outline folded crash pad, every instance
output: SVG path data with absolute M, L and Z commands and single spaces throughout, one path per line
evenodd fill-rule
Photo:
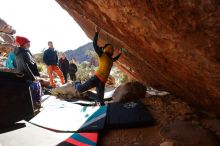
M 1 115 L 0 121 L 0 125 L 9 125 L 26 118 L 30 118 L 34 114 L 33 109 L 31 95 L 30 91 L 29 86 L 26 81 L 26 79 L 23 74 L 14 73 L 6 72 L 0 72 L 0 99 L 0 117 Z
M 125 128 L 134 127 L 145 126 L 149 126 L 154 124 L 154 120 L 152 116 L 148 110 L 143 103 L 139 102 L 139 101 L 137 102 L 133 101 L 135 102 L 117 103 L 111 103 L 108 105 L 106 122 L 106 126 L 109 128 Z
M 60 101 L 53 102 L 47 103 L 50 105 L 45 106 L 42 111 L 35 116 L 35 117 L 30 120 L 30 122 L 34 124 L 51 130 L 65 132 L 87 131 L 98 131 L 103 129 L 104 127 L 105 120 L 106 114 L 107 109 L 106 106 L 82 106 L 77 104 L 69 103 L 70 102 L 60 100 Z
M 72 145 L 77 146 L 75 145 L 80 146 L 96 146 L 98 138 L 98 133 L 75 133 L 72 135 L 64 141 L 57 145 L 58 146 L 74 146 Z

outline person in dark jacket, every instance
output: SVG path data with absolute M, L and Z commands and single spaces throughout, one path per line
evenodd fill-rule
M 64 53 L 63 53 L 60 58 L 59 61 L 59 67 L 61 70 L 63 74 L 65 81 L 66 84 L 67 82 L 67 78 L 68 80 L 67 76 L 69 71 L 69 62 L 66 57 Z
M 16 43 L 20 46 L 17 48 L 15 48 L 14 53 L 15 54 L 16 70 L 19 74 L 20 73 L 24 74 L 28 80 L 34 81 L 36 80 L 36 76 L 40 76 L 39 72 L 37 68 L 37 65 L 34 58 L 31 53 L 29 49 L 30 45 L 30 41 L 26 38 L 25 37 L 17 36 L 16 39 Z
M 69 65 L 69 74 L 72 81 L 76 81 L 76 77 L 77 67 L 73 60 L 72 60 Z
M 117 57 L 112 57 L 114 52 L 114 49 L 112 45 L 110 44 L 106 44 L 102 47 L 99 47 L 97 44 L 98 36 L 99 32 L 99 28 L 97 27 L 95 28 L 96 32 L 93 40 L 93 44 L 95 51 L 98 55 L 98 60 L 99 66 L 97 70 L 95 71 L 95 75 L 88 80 L 83 84 L 80 83 L 82 82 L 75 82 L 75 87 L 77 91 L 81 93 L 90 89 L 94 87 L 96 87 L 97 94 L 97 98 L 96 100 L 102 105 L 104 105 L 104 99 L 103 101 L 104 96 L 105 84 L 108 79 L 110 72 L 114 62 L 118 60 L 121 54 L 121 53 L 116 56 Z
M 49 48 L 44 52 L 43 59 L 44 62 L 47 66 L 48 73 L 50 80 L 50 84 L 52 87 L 56 87 L 56 84 L 54 83 L 53 72 L 54 72 L 59 76 L 61 83 L 62 84 L 66 83 L 65 82 L 63 74 L 61 70 L 59 69 L 58 64 L 58 58 L 57 53 L 54 48 L 53 45 L 53 44 L 50 40 L 48 43 Z
M 39 108 L 41 103 L 40 104 L 41 96 L 41 87 L 40 82 L 37 81 L 37 77 L 41 76 L 40 75 L 39 71 L 38 71 L 36 62 L 29 49 L 30 45 L 30 41 L 27 38 L 19 36 L 16 36 L 16 43 L 20 46 L 14 50 L 16 67 L 16 72 L 21 73 L 24 75 L 27 80 L 27 82 L 30 87 L 31 92 L 32 96 L 32 100 L 33 102 L 34 108 Z

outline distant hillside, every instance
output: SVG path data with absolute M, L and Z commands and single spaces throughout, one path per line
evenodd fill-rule
M 94 51 L 92 42 L 88 43 L 80 47 L 75 50 L 69 50 L 65 51 L 66 56 L 68 60 L 70 60 L 74 58 L 75 58 L 75 60 L 79 63 L 83 62 L 84 61 L 91 61 L 91 57 L 86 54 L 88 50 L 90 50 Z
M 70 60 L 74 58 L 76 61 L 76 62 L 80 63 L 84 61 L 92 62 L 94 65 L 97 65 L 97 61 L 96 60 L 92 60 L 91 55 L 87 55 L 87 52 L 90 50 L 94 52 L 93 46 L 92 42 L 86 44 L 82 46 L 81 46 L 78 48 L 74 50 L 68 50 L 63 53 L 65 53 L 68 60 Z M 43 62 L 43 53 L 37 53 L 39 54 L 34 54 L 35 58 L 38 63 L 41 62 Z M 58 54 L 60 53 L 59 51 Z M 96 54 L 95 52 L 94 54 Z

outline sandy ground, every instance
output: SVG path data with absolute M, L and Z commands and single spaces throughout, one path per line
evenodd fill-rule
M 190 107 L 187 103 L 180 99 L 165 92 L 150 90 L 148 88 L 148 93 L 142 101 L 146 106 L 154 117 L 156 121 L 155 125 L 151 127 L 136 128 L 128 129 L 121 129 L 107 130 L 101 135 L 100 140 L 100 145 L 104 146 L 108 146 L 112 145 L 117 146 L 219 146 L 220 130 L 220 122 L 217 117 L 207 112 L 201 112 L 200 110 Z

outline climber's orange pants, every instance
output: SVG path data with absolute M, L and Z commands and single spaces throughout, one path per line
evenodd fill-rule
M 56 84 L 54 83 L 53 72 L 55 72 L 59 77 L 62 85 L 63 84 L 65 83 L 64 77 L 62 72 L 59 68 L 59 67 L 55 65 L 51 65 L 47 67 L 48 73 L 50 80 L 50 84 L 52 87 L 56 87 Z

